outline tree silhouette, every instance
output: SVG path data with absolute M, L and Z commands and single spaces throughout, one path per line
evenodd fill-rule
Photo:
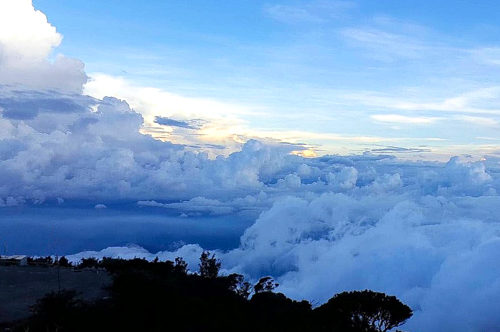
M 64 267 L 71 267 L 72 265 L 65 256 L 61 256 L 63 257 L 60 257 L 57 263 L 59 266 Z
M 212 254 L 211 258 L 210 256 L 210 252 L 206 251 L 203 251 L 200 257 L 200 261 L 199 268 L 200 276 L 205 278 L 209 278 L 213 279 L 218 277 L 219 272 L 221 264 L 220 260 L 215 259 L 215 254 Z
M 187 272 L 187 263 L 180 257 L 176 257 L 175 260 L 174 271 L 180 274 L 186 274 Z
M 254 290 L 257 295 L 257 293 L 266 292 L 270 292 L 276 288 L 279 284 L 275 282 L 273 278 L 268 276 L 261 278 L 254 286 Z
M 323 305 L 316 310 L 327 325 L 340 326 L 347 331 L 385 332 L 403 324 L 406 320 L 412 316 L 412 310 L 393 296 L 389 296 L 385 294 L 368 290 L 360 291 L 344 292 L 336 295 Z
M 243 275 L 233 273 L 226 277 L 227 278 L 229 283 L 229 287 L 228 288 L 233 291 L 238 295 L 245 299 L 249 299 L 248 298 L 251 293 L 252 286 L 249 282 L 245 281 Z

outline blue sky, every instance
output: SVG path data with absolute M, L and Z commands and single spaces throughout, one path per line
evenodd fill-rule
M 186 98 L 200 98 L 227 105 L 217 116 L 226 120 L 207 119 L 208 123 L 219 123 L 216 127 L 232 128 L 224 138 L 209 139 L 210 133 L 201 134 L 207 141 L 230 146 L 230 136 L 238 134 L 245 137 L 270 138 L 305 144 L 318 153 L 349 153 L 389 147 L 420 149 L 445 158 L 460 153 L 485 154 L 496 150 L 499 142 L 500 52 L 500 27 L 497 23 L 499 4 L 494 1 L 482 1 L 478 4 L 468 1 L 262 1 L 83 1 L 34 0 L 34 7 L 44 12 L 65 39 L 55 52 L 82 59 L 90 77 L 100 74 L 121 79 L 132 91 L 117 96 L 127 99 L 140 98 L 133 90 L 142 87 L 151 87 Z M 131 101 L 132 106 L 145 115 L 147 121 L 157 115 L 183 120 L 206 117 L 213 109 L 188 112 L 175 109 L 177 105 L 157 103 L 154 111 L 141 109 L 141 101 Z M 117 92 L 104 83 L 87 89 L 89 93 L 99 96 Z M 167 127 L 165 136 L 171 140 L 189 143 L 186 133 L 177 134 Z M 157 131 L 163 131 L 150 120 L 150 125 Z

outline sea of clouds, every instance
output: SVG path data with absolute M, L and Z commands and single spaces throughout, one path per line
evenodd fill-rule
M 92 209 L 103 209 L 114 202 L 132 202 L 136 209 L 158 209 L 188 219 L 203 216 L 241 218 L 253 217 L 255 222 L 243 232 L 238 248 L 216 252 L 223 264 L 224 273 L 238 272 L 254 280 L 263 275 L 273 275 L 281 286 L 277 289 L 296 299 L 305 298 L 318 305 L 340 291 L 367 288 L 395 295 L 413 308 L 415 315 L 404 328 L 413 331 L 495 331 L 500 325 L 500 211 L 500 159 L 492 154 L 478 161 L 463 157 L 453 157 L 446 163 L 400 160 L 388 155 L 327 156 L 316 158 L 303 158 L 289 153 L 301 147 L 290 144 L 249 140 L 239 151 L 227 157 L 209 158 L 206 153 L 189 150 L 181 145 L 159 141 L 140 133 L 143 120 L 125 101 L 110 97 L 98 99 L 81 94 L 86 78 L 81 61 L 60 56 L 47 61 L 49 52 L 59 44 L 61 38 L 42 13 L 34 10 L 29 0 L 0 2 L 0 212 L 16 206 L 20 209 L 52 203 L 62 205 L 74 201 L 91 202 Z M 181 246 L 176 250 L 151 253 L 137 246 L 115 247 L 75 254 L 69 257 L 74 261 L 86 257 L 139 257 L 169 259 L 182 255 L 194 270 L 203 247 L 194 243 Z M 41 37 L 35 40 L 14 37 L 5 32 L 13 26 Z
M 477 162 L 469 162 L 454 158 L 442 165 L 417 162 L 402 162 L 389 157 L 366 156 L 326 157 L 315 159 L 294 158 L 287 163 L 263 161 L 262 165 L 268 173 L 270 164 L 275 165 L 274 178 L 261 179 L 255 187 L 258 194 L 229 199 L 223 196 L 217 199 L 198 197 L 178 203 L 138 202 L 176 209 L 187 215 L 194 213 L 235 213 L 251 207 L 263 210 L 255 222 L 242 234 L 238 249 L 217 253 L 226 272 L 238 272 L 255 279 L 263 275 L 273 275 L 280 284 L 279 290 L 296 299 L 305 298 L 318 305 L 340 291 L 367 288 L 396 295 L 415 310 L 415 315 L 406 326 L 409 330 L 432 331 L 494 331 L 500 324 L 497 302 L 500 298 L 500 264 L 497 258 L 500 248 L 500 230 L 498 161 L 493 159 Z M 197 259 L 203 249 L 194 243 L 174 251 L 151 253 L 136 247 L 107 248 L 99 252 L 86 252 L 71 256 L 74 261 L 86 256 L 137 257 L 172 259 L 177 256 L 185 257 L 194 270 L 197 266 Z M 248 153 L 246 148 L 232 156 Z M 263 150 L 271 149 L 262 145 Z

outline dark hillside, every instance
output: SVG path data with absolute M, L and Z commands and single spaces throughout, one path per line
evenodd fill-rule
M 101 298 L 108 293 L 102 288 L 111 284 L 112 279 L 109 274 L 104 271 L 92 270 L 83 270 L 75 271 L 71 268 L 52 266 L 0 266 L 0 323 L 25 318 L 30 315 L 30 306 L 34 304 L 36 300 L 48 293 L 59 291 L 59 284 L 61 289 L 72 289 L 78 292 L 83 299 L 90 300 Z

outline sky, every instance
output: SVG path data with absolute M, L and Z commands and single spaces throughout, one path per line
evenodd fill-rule
M 66 255 L 74 262 L 84 257 L 184 258 L 195 271 L 201 251 L 210 249 L 222 260 L 222 273 L 241 273 L 251 282 L 269 274 L 280 284 L 276 291 L 319 305 L 341 291 L 370 289 L 396 296 L 413 309 L 414 315 L 402 328 L 409 331 L 497 331 L 500 324 L 500 263 L 500 158 L 498 147 L 498 70 L 500 55 L 497 45 L 496 4 L 492 2 L 439 1 L 293 2 L 169 2 L 0 0 L 0 247 L 3 254 Z
M 143 130 L 161 138 L 189 145 L 204 146 L 212 155 L 234 153 L 247 138 L 272 139 L 294 143 L 305 143 L 308 148 L 300 153 L 311 156 L 333 153 L 351 153 L 388 148 L 406 158 L 447 160 L 451 155 L 470 154 L 478 156 L 498 149 L 500 48 L 498 17 L 499 5 L 494 1 L 441 1 L 437 3 L 430 1 L 188 1 L 184 2 L 158 1 L 75 1 L 35 0 L 34 5 L 45 13 L 65 38 L 56 52 L 83 60 L 90 79 L 84 91 L 99 98 L 108 94 L 127 99 L 134 109 L 144 115 L 146 122 Z M 196 130 L 158 124 L 155 116 L 167 117 L 177 121 L 196 121 Z

